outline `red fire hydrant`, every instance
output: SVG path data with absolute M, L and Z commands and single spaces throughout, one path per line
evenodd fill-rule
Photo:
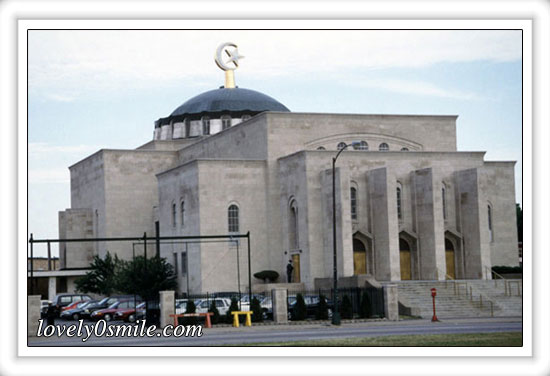
M 434 288 L 431 289 L 431 294 L 433 302 L 433 316 L 431 321 L 434 322 L 439 321 L 436 315 L 435 299 L 436 295 L 436 289 Z

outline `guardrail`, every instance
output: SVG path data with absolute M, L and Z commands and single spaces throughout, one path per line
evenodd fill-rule
M 473 290 L 471 285 L 468 284 L 468 282 L 455 280 L 453 277 L 445 273 L 445 288 L 447 288 L 448 281 L 453 282 L 453 287 L 454 295 L 459 296 L 461 295 L 461 287 L 463 286 L 465 291 L 465 295 L 468 296 L 469 294 L 470 301 L 474 302 Z M 484 306 L 484 302 L 489 305 L 491 317 L 494 317 L 494 302 L 485 295 L 479 292 L 479 309 L 482 310 Z M 519 292 L 519 286 L 518 289 Z

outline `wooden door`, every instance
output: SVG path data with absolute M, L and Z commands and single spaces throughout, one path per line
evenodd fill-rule
M 366 249 L 362 241 L 358 239 L 353 239 L 353 255 L 354 275 L 365 274 L 367 273 L 366 256 Z
M 452 243 L 452 242 L 447 239 L 445 241 L 445 245 L 446 267 L 446 274 L 454 279 L 456 278 L 455 269 L 455 256 L 454 247 Z
M 292 255 L 293 267 L 294 267 L 293 271 L 293 275 L 292 282 L 295 283 L 299 283 L 300 281 L 300 255 L 298 254 L 294 254 Z
M 411 280 L 411 252 L 408 250 L 401 250 L 400 253 L 400 262 L 401 280 Z

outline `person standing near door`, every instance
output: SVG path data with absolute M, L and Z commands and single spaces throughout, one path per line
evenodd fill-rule
M 292 281 L 292 275 L 294 268 L 292 264 L 292 260 L 289 260 L 289 263 L 287 265 L 287 277 L 288 283 L 291 283 Z

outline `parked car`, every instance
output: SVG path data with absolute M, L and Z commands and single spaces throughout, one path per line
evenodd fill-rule
M 227 298 L 213 298 L 215 299 L 205 300 L 201 301 L 196 307 L 196 313 L 204 313 L 209 312 L 212 301 L 214 301 L 217 309 L 221 315 L 225 315 L 228 311 L 231 304 L 231 299 Z
M 269 296 L 262 298 L 264 299 L 260 301 L 260 305 L 262 309 L 263 319 L 273 318 L 273 315 L 272 298 Z
M 115 314 L 115 320 L 121 320 L 125 322 L 130 322 L 132 323 L 136 321 L 136 309 L 134 308 L 127 308 L 129 309 L 124 309 L 118 310 Z M 138 311 L 144 311 L 145 303 L 146 302 L 143 302 L 139 304 L 136 307 Z
M 65 293 L 56 295 L 52 303 L 54 307 L 55 316 L 59 318 L 62 308 L 76 302 L 93 300 L 89 295 L 81 294 L 71 294 Z M 43 308 L 43 312 L 47 311 L 47 307 Z
M 110 321 L 115 318 L 115 314 L 119 311 L 131 309 L 135 308 L 135 304 L 134 300 L 120 300 L 113 303 L 107 308 L 93 311 L 89 317 L 93 320 L 99 320 L 103 319 L 106 321 Z
M 61 312 L 60 317 L 60 318 L 68 320 L 72 319 L 78 321 L 82 316 L 82 312 L 89 306 L 96 304 L 99 301 L 95 300 L 91 300 L 87 301 L 82 301 L 78 303 L 78 304 L 75 308 L 67 310 Z
M 240 310 L 243 311 L 249 311 L 250 309 L 250 304 L 249 295 L 247 294 L 241 296 L 240 305 Z M 257 298 L 260 303 L 264 298 L 263 296 L 259 295 L 254 295 L 253 293 L 252 298 Z
M 77 301 L 70 304 L 66 306 L 61 308 L 61 314 L 64 311 L 76 308 L 78 304 L 79 305 L 86 301 Z

